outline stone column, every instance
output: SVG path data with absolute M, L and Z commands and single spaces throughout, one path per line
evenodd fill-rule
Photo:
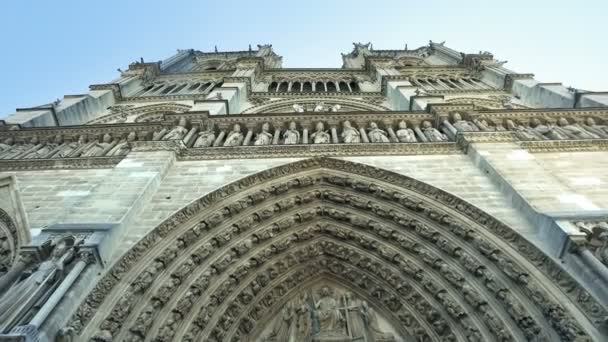
M 458 132 L 456 128 L 451 124 L 447 118 L 444 118 L 442 122 L 443 126 L 452 134 L 450 135 L 456 136 L 457 132 Z
M 358 128 L 359 126 L 359 130 L 361 137 L 361 141 L 364 143 L 368 143 L 370 142 L 365 129 L 365 124 L 362 122 L 357 122 Z
M 222 142 L 226 134 L 226 133 L 225 129 L 220 129 L 220 132 L 217 137 L 213 144 L 213 147 L 218 147 L 222 145 Z
M 428 142 L 428 140 L 427 138 L 422 131 L 419 126 L 415 125 L 413 129 L 416 134 L 421 142 Z
M 253 133 L 254 126 L 248 125 L 247 126 L 247 132 L 246 134 L 243 142 L 243 146 L 248 146 L 250 143 Z
M 332 140 L 332 143 L 337 144 L 339 143 L 339 140 L 337 130 L 337 124 L 335 123 L 330 123 L 330 127 Z
M 301 143 L 304 144 L 308 144 L 309 128 L 310 124 L 309 122 L 305 122 L 301 124 L 302 128 L 302 132 Z
M 3 293 L 6 289 L 8 287 L 12 285 L 16 279 L 16 278 L 20 276 L 25 269 L 34 262 L 34 257 L 30 255 L 26 256 L 19 256 L 17 261 L 13 266 L 4 276 L 0 277 L 0 293 Z
M 399 142 L 399 140 L 396 135 L 392 126 L 392 123 L 390 122 L 384 122 L 385 126 L 389 136 L 389 140 L 392 142 Z
M 272 143 L 273 145 L 277 145 L 279 142 L 281 131 L 280 125 L 276 125 L 275 128 Z

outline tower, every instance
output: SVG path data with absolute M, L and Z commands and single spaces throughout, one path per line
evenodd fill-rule
M 48 105 L 19 109 L 0 123 L 0 340 L 45 341 L 288 341 L 601 340 L 606 338 L 608 298 L 608 194 L 607 187 L 608 95 L 536 81 L 533 75 L 510 71 L 489 52 L 466 54 L 433 42 L 414 50 L 375 50 L 371 44 L 355 43 L 351 52 L 342 55 L 342 69 L 287 69 L 270 44 L 232 52 L 183 50 L 160 62 L 135 61 L 111 83 L 92 85 L 86 95 L 69 95 Z

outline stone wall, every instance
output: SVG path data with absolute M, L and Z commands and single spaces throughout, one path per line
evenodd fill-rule
M 130 154 L 113 169 L 28 171 L 15 173 L 31 228 L 38 229 L 57 223 L 109 223 L 121 226 L 114 238 L 119 238 L 113 249 L 113 255 L 120 255 L 159 223 L 190 202 L 220 187 L 245 176 L 297 160 L 288 158 L 214 161 L 176 161 L 172 152 L 139 152 Z M 534 238 L 536 230 L 514 199 L 512 192 L 520 195 L 533 209 L 545 214 L 602 209 L 608 206 L 608 190 L 603 186 L 608 180 L 608 152 L 546 153 L 528 153 L 517 146 L 504 144 L 479 144 L 471 155 L 447 155 L 372 157 L 349 157 L 344 160 L 376 166 L 415 178 L 459 196 L 502 220 L 523 234 Z M 482 157 L 494 170 L 493 174 L 486 166 L 474 162 L 475 156 Z

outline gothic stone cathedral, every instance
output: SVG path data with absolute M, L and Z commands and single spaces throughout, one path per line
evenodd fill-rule
M 0 124 L 0 341 L 168 341 L 251 342 L 560 341 L 608 341 L 608 93 L 589 92 L 534 80 L 533 75 L 508 70 L 488 52 L 465 54 L 432 42 L 415 50 L 374 50 L 371 44 L 355 44 L 339 69 L 287 69 L 269 44 L 234 52 L 183 50 L 161 62 L 134 62 L 111 83 L 92 85 L 87 94 L 69 95 L 49 105 L 18 109 Z

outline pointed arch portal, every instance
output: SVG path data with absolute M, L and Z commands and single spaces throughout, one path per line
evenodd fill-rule
M 119 260 L 100 281 L 71 319 L 70 326 L 83 340 L 148 341 L 455 341 L 587 340 L 593 324 L 606 314 L 593 298 L 546 256 L 507 226 L 463 200 L 415 179 L 372 167 L 336 159 L 320 158 L 301 161 L 261 172 L 230 184 L 195 201 L 159 225 Z

